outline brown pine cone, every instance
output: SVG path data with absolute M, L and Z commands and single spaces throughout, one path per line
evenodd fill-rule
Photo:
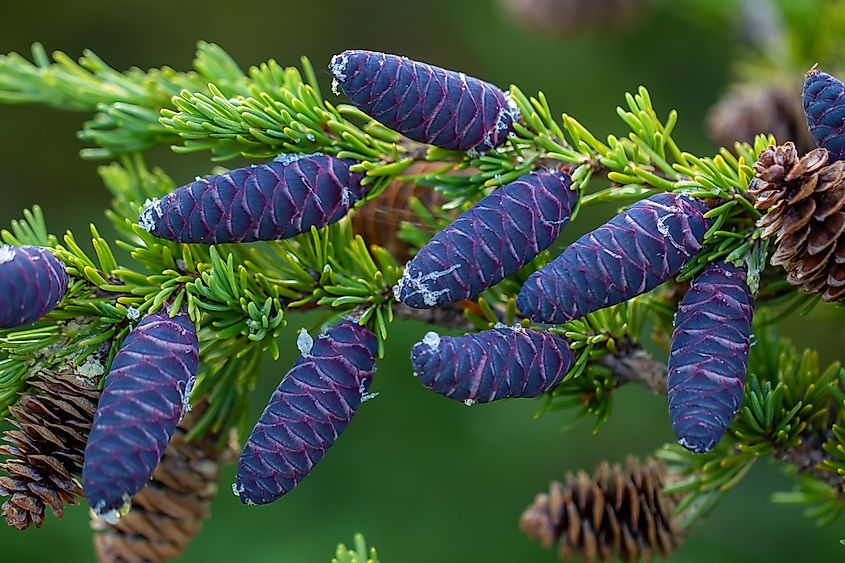
M 845 301 L 845 235 L 845 161 L 830 162 L 827 149 L 817 148 L 799 158 L 794 144 L 790 142 L 778 147 L 770 147 L 762 151 L 754 167 L 758 174 L 749 187 L 749 193 L 756 197 L 755 207 L 766 214 L 757 222 L 764 238 L 774 236 L 777 250 L 771 257 L 771 265 L 782 265 L 788 273 L 786 281 L 809 294 L 820 294 L 823 300 L 831 302 Z
M 374 244 L 385 248 L 401 263 L 411 259 L 409 245 L 397 237 L 403 221 L 414 223 L 418 221 L 410 207 L 410 199 L 416 196 L 427 208 L 443 203 L 443 196 L 432 187 L 394 180 L 380 195 L 355 210 L 351 217 L 354 231 L 362 237 L 368 245 Z M 415 176 L 430 173 L 443 167 L 442 163 L 418 161 L 411 165 L 405 172 L 405 176 Z
M 592 29 L 605 29 L 609 27 L 622 27 L 648 8 L 645 0 L 500 0 L 503 9 L 527 27 L 540 30 L 557 35 L 566 35 Z
M 234 460 L 237 453 L 237 445 L 233 443 L 221 448 L 219 444 L 219 435 L 210 432 L 200 439 L 189 442 L 185 440 L 187 433 L 200 418 L 205 410 L 205 402 L 184 416 L 149 484 L 133 497 L 130 511 L 112 526 L 92 515 L 92 527 L 95 531 L 94 541 L 98 559 L 101 563 L 124 562 L 128 563 L 157 562 L 179 558 L 185 551 L 189 543 L 201 530 L 204 519 L 209 516 L 211 502 L 217 491 L 221 462 Z
M 643 466 L 631 457 L 624 468 L 603 463 L 597 468 L 592 477 L 580 470 L 576 475 L 567 472 L 565 483 L 552 482 L 549 493 L 538 495 L 534 503 L 523 513 L 520 524 L 522 531 L 548 549 L 559 543 L 559 555 L 564 561 L 579 557 L 584 561 L 611 561 L 614 557 L 626 562 L 642 559 L 650 560 L 657 554 L 664 557 L 681 545 L 684 535 L 673 513 L 678 499 L 662 492 L 666 482 L 666 470 L 664 464 L 648 459 Z
M 707 124 L 710 135 L 718 145 L 730 147 L 736 142 L 752 143 L 759 133 L 772 134 L 778 139 L 792 139 L 802 151 L 812 150 L 816 144 L 809 132 L 804 115 L 801 100 L 800 82 L 793 85 L 781 84 L 752 84 L 735 84 L 710 110 L 707 117 Z
M 15 428 L 4 433 L 5 444 L 0 445 L 0 455 L 8 456 L 0 466 L 0 471 L 7 474 L 0 477 L 0 495 L 12 497 L 3 504 L 2 511 L 7 524 L 21 530 L 33 525 L 40 527 L 44 521 L 45 507 L 49 507 L 58 518 L 62 517 L 65 504 L 76 505 L 83 493 L 79 481 L 85 445 L 99 397 L 96 381 L 80 376 L 69 368 L 58 372 L 44 370 L 32 376 L 28 382 L 30 388 L 10 410 L 7 421 Z

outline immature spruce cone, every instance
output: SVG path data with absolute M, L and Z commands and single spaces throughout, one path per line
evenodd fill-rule
M 803 89 L 802 100 L 808 128 L 820 147 L 830 151 L 830 160 L 842 160 L 845 156 L 845 84 L 834 76 L 816 69 L 812 69 L 806 75 Z
M 668 395 L 669 411 L 673 429 L 680 444 L 691 451 L 699 453 L 711 451 L 721 439 L 741 406 L 748 358 L 753 310 L 753 297 L 746 281 L 746 271 L 731 264 L 723 262 L 714 262 L 709 265 L 693 280 L 678 309 L 675 319 L 668 365 Z
M 526 175 L 499 188 L 480 201 L 432 238 L 407 265 L 401 279 L 394 289 L 397 299 L 413 308 L 430 308 L 472 298 L 515 272 L 552 244 L 568 221 L 572 210 L 578 201 L 578 192 L 571 189 L 572 182 L 568 173 L 552 170 L 541 170 Z
M 587 29 L 606 29 L 610 27 L 620 27 L 629 22 L 645 9 L 646 0 L 500 0 L 500 5 L 525 26 L 558 35 L 565 35 L 581 32 Z
M 366 328 L 350 321 L 343 321 L 312 342 L 311 350 L 303 349 L 303 354 L 281 382 L 254 428 L 241 454 L 236 482 L 232 489 L 244 504 L 265 504 L 273 502 L 294 488 L 324 456 L 350 422 L 364 400 L 375 370 L 376 336 Z
M 45 507 L 49 507 L 57 517 L 61 518 L 65 504 L 78 505 L 82 492 L 79 481 L 87 436 L 95 413 L 99 392 L 96 381 L 86 379 L 68 368 L 57 372 L 42 370 L 28 379 L 29 389 L 15 406 L 11 407 L 8 420 L 14 428 L 3 433 L 6 444 L 0 445 L 0 454 L 8 456 L 0 466 L 0 470 L 7 475 L 0 476 L 0 495 L 12 497 L 3 504 L 3 515 L 8 525 L 22 530 L 33 524 L 39 528 L 44 521 Z
M 768 84 L 736 84 L 708 111 L 707 124 L 711 136 L 718 145 L 731 146 L 736 142 L 753 143 L 756 136 L 761 133 L 773 134 L 776 139 L 792 139 L 802 151 L 810 150 L 817 145 L 807 127 L 803 111 L 799 100 L 800 94 L 798 85 L 776 83 Z
M 32 246 L 13 247 L 0 245 L 0 328 L 11 328 L 33 323 L 56 307 L 65 294 L 69 280 L 64 266 L 48 249 Z
M 650 560 L 656 555 L 665 557 L 680 546 L 683 540 L 683 532 L 672 513 L 679 499 L 662 492 L 667 477 L 664 464 L 648 459 L 643 466 L 634 459 L 629 459 L 624 470 L 618 465 L 601 464 L 591 477 L 585 472 L 567 473 L 565 484 L 553 481 L 548 494 L 539 494 L 534 503 L 523 513 L 520 524 L 522 531 L 548 549 L 559 543 L 558 553 L 564 561 L 579 558 L 585 562 L 596 560 L 607 561 L 617 558 L 622 561 L 631 562 L 641 559 Z
M 374 119 L 415 141 L 453 150 L 488 150 L 503 144 L 507 139 L 516 116 L 504 92 L 493 85 L 462 73 L 441 68 L 394 55 L 364 50 L 348 50 L 332 58 L 330 69 L 338 86 L 355 105 Z
M 529 277 L 520 290 L 517 303 L 521 312 L 536 322 L 563 323 L 603 308 L 618 304 L 657 287 L 672 277 L 700 251 L 709 222 L 704 216 L 708 209 L 704 203 L 688 196 L 674 193 L 660 193 L 637 202 L 602 226 L 574 242 L 557 258 Z
M 226 243 L 264 241 L 286 239 L 310 230 L 312 226 L 319 228 L 339 221 L 369 189 L 360 185 L 364 174 L 350 171 L 351 160 L 316 153 L 308 155 L 281 155 L 273 162 L 241 168 L 199 179 L 176 190 L 160 199 L 147 204 L 139 217 L 140 226 L 155 235 L 171 241 L 193 243 Z
M 573 363 L 573 355 L 567 339 L 549 332 L 531 330 L 518 326 L 497 328 L 456 337 L 440 336 L 433 332 L 427 333 L 423 340 L 413 346 L 411 353 L 413 371 L 423 385 L 443 396 L 469 404 L 490 402 L 505 398 L 534 397 L 554 387 L 565 377 Z
M 198 341 L 195 327 L 186 314 L 180 313 L 171 319 L 166 311 L 145 317 L 127 336 L 114 359 L 104 387 L 85 450 L 83 485 L 86 497 L 98 516 L 112 520 L 131 499 L 148 482 L 166 449 L 188 402 L 192 385 L 198 369 Z
M 219 446 L 219 435 L 209 431 L 200 439 L 186 442 L 186 435 L 202 416 L 208 404 L 200 403 L 181 420 L 150 482 L 132 498 L 132 509 L 112 526 L 93 516 L 91 524 L 95 532 L 94 541 L 99 561 L 103 563 L 155 563 L 179 558 L 185 551 L 189 543 L 200 531 L 204 520 L 210 515 L 211 502 L 217 491 L 222 458 L 232 457 L 235 451 L 233 445 Z
M 845 161 L 829 162 L 829 152 L 822 148 L 815 149 L 800 158 L 792 142 L 778 147 L 770 147 L 761 152 L 754 169 L 758 172 L 748 191 L 757 197 L 755 206 L 766 213 L 757 223 L 763 230 L 763 237 L 775 236 L 776 251 L 771 258 L 771 265 L 782 265 L 788 272 L 787 281 L 810 294 L 820 294 L 825 301 L 845 301 L 845 201 Z

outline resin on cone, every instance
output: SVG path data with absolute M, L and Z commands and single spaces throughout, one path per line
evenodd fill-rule
M 442 336 L 430 331 L 422 341 L 414 345 L 410 354 L 414 373 L 424 386 L 443 396 L 469 404 L 489 402 L 505 398 L 535 397 L 557 385 L 566 375 L 573 363 L 573 354 L 566 339 L 549 332 L 536 331 L 517 326 L 497 328 L 456 337 Z
M 674 193 L 661 193 L 639 201 L 604 225 L 574 242 L 556 259 L 528 278 L 517 297 L 520 311 L 536 322 L 561 323 L 582 317 L 591 312 L 623 302 L 655 288 L 675 275 L 701 248 L 708 221 L 704 218 L 707 208 L 704 203 L 687 196 Z
M 461 73 L 414 61 L 405 57 L 364 50 L 348 50 L 332 58 L 330 69 L 338 86 L 353 103 L 375 120 L 413 140 L 447 149 L 465 151 L 471 149 L 486 151 L 504 143 L 512 129 L 516 111 L 510 104 L 505 94 L 496 86 Z
M 366 328 L 350 321 L 343 321 L 312 342 L 308 338 L 301 339 L 302 355 L 275 391 L 243 449 L 233 490 L 244 504 L 265 504 L 273 502 L 294 488 L 323 457 L 349 423 L 366 396 L 375 368 L 374 358 L 378 348 L 376 336 Z
M 832 160 L 842 160 L 845 156 L 845 86 L 840 80 L 825 72 L 814 69 L 808 72 L 805 78 L 802 97 L 805 116 L 811 133 L 820 147 L 829 150 Z
M 310 230 L 312 226 L 319 228 L 338 222 L 366 193 L 368 189 L 360 185 L 364 175 L 350 170 L 353 161 L 317 153 L 308 155 L 283 155 L 271 162 L 233 170 L 226 173 L 199 179 L 178 189 L 159 200 L 147 203 L 139 218 L 139 226 L 159 237 L 178 242 L 210 244 L 280 240 L 292 237 Z
M 557 171 L 538 171 L 522 177 L 494 191 L 433 237 L 406 266 L 403 276 L 394 290 L 398 300 L 413 308 L 431 308 L 474 297 L 518 270 L 552 244 L 568 221 L 572 210 L 578 199 L 578 192 L 571 189 L 571 178 L 565 173 Z
M 83 486 L 85 494 L 94 512 L 106 521 L 113 521 L 129 503 L 133 495 L 146 485 L 161 459 L 182 415 L 188 409 L 190 392 L 198 367 L 198 341 L 195 327 L 186 314 L 180 313 L 171 319 L 165 311 L 147 316 L 129 333 L 115 357 L 105 383 L 86 447 L 83 471 Z
M 32 246 L 13 247 L 0 245 L 0 328 L 11 328 L 31 324 L 50 312 L 58 305 L 67 290 L 69 279 L 64 266 L 50 251 L 44 248 Z
M 722 437 L 741 406 L 745 381 L 753 307 L 753 298 L 746 281 L 746 271 L 723 261 L 709 265 L 694 280 L 679 306 L 675 319 L 668 365 L 668 393 L 669 411 L 673 429 L 680 444 L 693 452 L 700 453 L 712 450 Z

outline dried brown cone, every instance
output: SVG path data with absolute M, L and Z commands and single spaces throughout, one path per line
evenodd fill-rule
M 749 193 L 756 197 L 755 207 L 766 214 L 757 222 L 764 238 L 774 237 L 776 250 L 771 257 L 771 265 L 782 265 L 788 273 L 786 281 L 809 294 L 818 294 L 827 302 L 845 302 L 845 161 L 830 162 L 827 149 L 817 148 L 800 157 L 792 142 L 781 146 L 768 148 L 761 152 L 755 166 L 757 175 L 749 187 Z
M 94 541 L 98 560 L 103 563 L 157 562 L 177 559 L 185 552 L 189 543 L 201 530 L 204 519 L 209 516 L 212 499 L 217 493 L 221 462 L 236 460 L 237 445 L 233 442 L 221 448 L 218 434 L 209 432 L 201 438 L 190 442 L 186 441 L 187 434 L 204 413 L 206 404 L 202 403 L 184 416 L 149 484 L 133 497 L 130 511 L 112 525 L 92 516 L 92 527 L 95 531 Z
M 647 9 L 647 0 L 500 0 L 503 9 L 522 24 L 527 27 L 562 36 L 594 29 L 604 30 L 609 27 L 623 27 Z
M 82 492 L 79 480 L 86 441 L 99 397 L 96 381 L 82 376 L 68 368 L 60 371 L 41 370 L 28 380 L 29 390 L 24 393 L 16 406 L 11 407 L 7 420 L 14 428 L 4 433 L 4 444 L 0 446 L 0 455 L 7 456 L 0 465 L 0 496 L 10 497 L 1 507 L 7 525 L 23 530 L 34 524 L 38 528 L 43 524 L 46 506 L 50 508 L 57 518 L 62 518 L 65 504 L 78 505 Z
M 434 188 L 413 183 L 394 180 L 381 194 L 355 210 L 351 218 L 355 232 L 361 235 L 368 245 L 374 244 L 386 248 L 397 261 L 404 262 L 411 258 L 409 245 L 398 237 L 402 222 L 419 223 L 418 219 L 410 207 L 411 198 L 416 197 L 427 209 L 443 203 L 444 199 Z M 404 172 L 404 176 L 417 176 L 431 173 L 444 167 L 441 163 L 418 161 L 413 164 Z
M 756 136 L 760 133 L 773 134 L 776 139 L 792 139 L 802 151 L 809 151 L 817 145 L 808 131 L 801 101 L 801 84 L 765 84 L 749 83 L 735 85 L 710 109 L 707 119 L 708 130 L 714 141 L 721 146 L 731 146 L 736 142 L 753 143 Z
M 685 534 L 673 512 L 678 502 L 677 497 L 663 493 L 667 478 L 665 466 L 648 458 L 642 466 L 636 459 L 630 458 L 624 469 L 618 465 L 601 464 L 591 476 L 581 470 L 577 474 L 567 473 L 565 483 L 552 482 L 548 494 L 540 494 L 522 515 L 520 525 L 522 531 L 548 549 L 559 543 L 558 552 L 563 561 L 579 558 L 583 561 L 609 561 L 616 559 L 623 561 L 651 560 L 657 555 L 664 557 L 681 546 Z

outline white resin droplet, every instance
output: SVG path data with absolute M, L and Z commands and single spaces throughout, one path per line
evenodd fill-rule
M 348 55 L 342 53 L 332 57 L 330 64 L 330 71 L 336 80 L 342 81 L 346 80 L 346 70 L 348 63 Z
M 306 356 L 310 354 L 313 346 L 313 339 L 305 328 L 301 328 L 298 334 L 296 343 L 299 350 L 302 356 Z
M 139 225 L 148 232 L 152 232 L 155 227 L 158 220 L 162 217 L 163 213 L 160 199 L 152 200 L 148 199 L 139 217 Z
M 299 153 L 279 153 L 273 160 L 282 164 L 286 166 L 292 163 L 310 156 L 318 156 L 323 154 L 321 153 L 313 153 L 309 154 Z
M 11 262 L 16 256 L 16 252 L 14 248 L 10 246 L 0 246 L 0 264 Z
M 105 369 L 103 365 L 99 360 L 92 356 L 89 356 L 85 362 L 76 369 L 77 373 L 82 376 L 91 379 L 101 376 L 105 373 Z
M 436 351 L 439 347 L 440 341 L 440 337 L 436 332 L 430 331 L 423 337 L 422 342 L 429 347 L 432 351 Z

